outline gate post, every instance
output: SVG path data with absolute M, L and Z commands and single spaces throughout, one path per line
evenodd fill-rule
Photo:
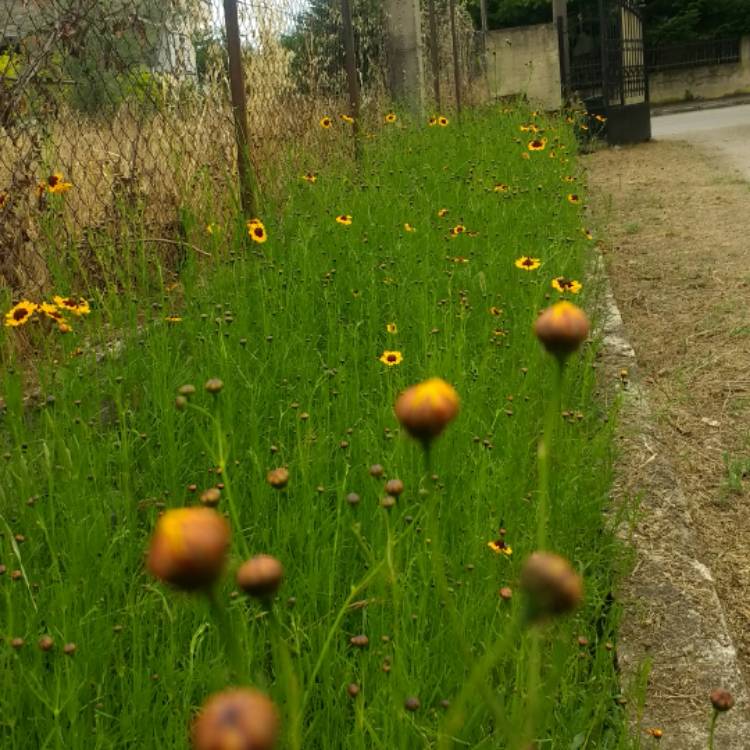
M 553 0 L 553 21 L 556 27 L 558 35 L 560 60 L 560 76 L 562 85 L 563 103 L 567 102 L 570 92 L 570 56 L 568 23 L 567 0 Z

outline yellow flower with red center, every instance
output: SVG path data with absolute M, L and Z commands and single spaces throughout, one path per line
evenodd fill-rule
M 446 217 L 449 212 L 450 211 L 446 208 L 441 208 L 437 213 L 438 218 L 442 218 Z
M 390 112 L 385 115 L 384 119 L 387 124 L 392 124 L 396 122 L 397 120 L 397 116 L 394 112 Z
M 498 317 L 502 315 L 502 309 L 496 306 L 493 306 L 489 308 L 489 310 L 490 314 L 496 317 Z
M 18 327 L 24 325 L 31 319 L 38 308 L 37 304 L 24 299 L 10 309 L 5 315 L 4 323 L 6 327 Z
M 428 125 L 431 127 L 436 126 L 438 121 L 436 116 L 431 116 L 428 121 Z
M 72 183 L 65 181 L 64 176 L 62 172 L 56 172 L 48 177 L 45 185 L 46 191 L 52 194 L 58 194 L 65 193 L 73 187 Z
M 301 176 L 301 179 L 307 182 L 312 184 L 316 183 L 318 178 L 316 174 L 311 172 L 307 172 Z
M 497 540 L 488 542 L 487 545 L 492 551 L 499 555 L 504 555 L 510 557 L 513 552 L 512 548 L 505 543 L 503 538 Z
M 333 123 L 332 119 L 328 116 L 323 116 L 319 121 L 320 126 L 325 129 L 330 129 Z
M 403 354 L 399 351 L 391 351 L 387 350 L 382 353 L 379 359 L 382 363 L 389 367 L 395 366 L 400 364 L 403 360 Z
M 340 114 L 340 119 L 345 123 L 350 125 L 354 123 L 354 119 L 352 116 L 345 114 Z
M 463 225 L 457 225 L 452 227 L 450 231 L 450 237 L 455 238 L 466 232 L 466 227 Z
M 54 304 L 46 302 L 42 302 L 37 309 L 47 317 L 59 323 L 65 320 L 62 312 L 58 306 Z
M 572 183 L 576 181 L 575 177 L 571 175 L 566 175 L 562 177 L 562 180 L 567 183 Z
M 469 259 L 463 256 L 458 256 L 451 258 L 451 261 L 456 264 L 467 264 L 469 263 Z
M 444 116 L 440 116 L 438 119 L 438 125 L 441 127 L 447 127 L 449 124 L 449 120 L 448 118 Z
M 440 378 L 431 378 L 407 389 L 398 396 L 394 409 L 396 415 L 402 425 L 412 437 L 419 439 L 426 443 L 440 434 L 444 429 L 458 414 L 460 402 L 457 392 L 452 386 Z
M 547 143 L 547 139 L 543 138 L 539 139 L 538 138 L 528 142 L 527 147 L 529 151 L 543 151 L 546 147 Z
M 392 334 L 397 334 L 398 330 L 397 325 L 395 322 L 390 322 L 386 324 L 386 329 L 387 333 Z
M 90 307 L 88 301 L 82 298 L 63 297 L 58 295 L 53 297 L 53 302 L 60 308 L 78 316 L 88 315 L 90 312 Z
M 336 217 L 336 222 L 341 225 L 345 226 L 349 226 L 352 224 L 353 218 L 351 215 L 343 214 Z
M 165 318 L 165 321 L 170 324 L 177 324 L 181 322 L 182 322 L 183 318 L 179 316 L 175 315 L 170 315 Z
M 505 193 L 509 191 L 509 185 L 508 185 L 504 183 L 498 183 L 493 187 L 494 192 L 503 193 Z
M 520 132 L 529 132 L 530 130 L 530 125 L 525 124 L 521 124 L 519 127 Z
M 561 276 L 553 279 L 551 283 L 552 287 L 557 291 L 561 293 L 569 292 L 572 294 L 578 294 L 582 288 L 582 284 L 578 281 Z
M 580 196 L 576 194 L 572 193 L 567 195 L 567 201 L 570 203 L 574 205 L 578 205 L 581 201 Z
M 253 241 L 257 243 L 262 244 L 266 242 L 268 238 L 268 234 L 262 220 L 255 218 L 248 221 L 246 225 L 247 227 L 248 234 Z
M 414 226 L 409 223 L 405 223 L 404 226 L 404 230 L 408 233 L 412 233 L 416 232 L 416 230 Z
M 527 271 L 533 271 L 539 268 L 542 264 L 540 259 L 527 256 L 522 256 L 515 261 L 515 266 L 520 269 Z
M 593 233 L 588 229 L 583 227 L 582 232 L 584 236 L 587 240 L 593 240 Z

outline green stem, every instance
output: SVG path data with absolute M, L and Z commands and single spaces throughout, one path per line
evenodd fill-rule
M 520 750 L 531 747 L 537 725 L 541 693 L 541 636 L 538 628 L 533 626 L 528 636 L 530 640 L 530 651 L 527 666 L 526 704 L 525 708 L 526 718 L 524 730 L 518 746 Z
M 293 667 L 290 652 L 282 631 L 282 625 L 271 602 L 268 605 L 272 642 L 274 651 L 281 666 L 281 671 L 285 685 L 290 717 L 289 726 L 289 746 L 291 750 L 301 750 L 302 746 L 301 727 L 302 719 L 301 708 L 301 699 L 299 683 Z
M 559 418 L 561 395 L 562 379 L 564 368 L 564 360 L 559 359 L 557 363 L 551 396 L 548 401 L 545 417 L 543 436 L 538 445 L 538 474 L 539 482 L 537 512 L 537 550 L 544 550 L 547 544 L 547 537 L 550 509 L 550 499 L 549 484 L 551 456 L 555 427 Z
M 220 602 L 215 589 L 210 589 L 207 593 L 211 613 L 215 621 L 221 639 L 223 643 L 228 663 L 228 672 L 229 680 L 244 678 L 245 666 L 245 660 L 242 648 L 231 623 L 231 616 L 227 608 Z
M 715 730 L 719 713 L 718 711 L 714 710 L 711 721 L 710 726 L 709 737 L 708 750 L 714 750 L 714 740 Z

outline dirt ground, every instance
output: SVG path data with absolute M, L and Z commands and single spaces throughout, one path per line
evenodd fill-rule
M 633 578 L 649 597 L 662 599 L 662 605 L 640 602 L 637 634 L 631 620 L 629 637 L 638 639 L 640 653 L 653 657 L 651 693 L 643 726 L 665 726 L 664 748 L 700 747 L 700 741 L 669 742 L 689 719 L 703 738 L 710 713 L 706 691 L 724 676 L 718 668 L 713 675 L 710 651 L 735 663 L 733 645 L 745 683 L 750 682 L 750 304 L 750 186 L 720 154 L 679 142 L 662 141 L 624 149 L 600 151 L 585 158 L 592 197 L 592 221 L 602 235 L 606 268 L 628 339 L 633 347 L 652 425 L 623 449 L 622 491 L 645 500 L 638 544 L 651 545 L 659 553 L 640 561 Z M 750 748 L 750 735 L 731 737 L 716 747 Z M 713 625 L 718 630 L 726 626 L 731 639 L 709 644 Z M 685 499 L 682 503 L 671 504 L 675 493 Z M 748 706 L 737 705 L 747 720 Z

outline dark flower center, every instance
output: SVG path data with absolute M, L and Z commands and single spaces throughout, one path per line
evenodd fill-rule
M 51 175 L 48 179 L 48 184 L 50 187 L 54 187 L 60 182 L 60 178 L 56 175 Z
M 13 315 L 13 319 L 16 321 L 22 320 L 29 315 L 28 309 L 21 307 L 16 310 Z

